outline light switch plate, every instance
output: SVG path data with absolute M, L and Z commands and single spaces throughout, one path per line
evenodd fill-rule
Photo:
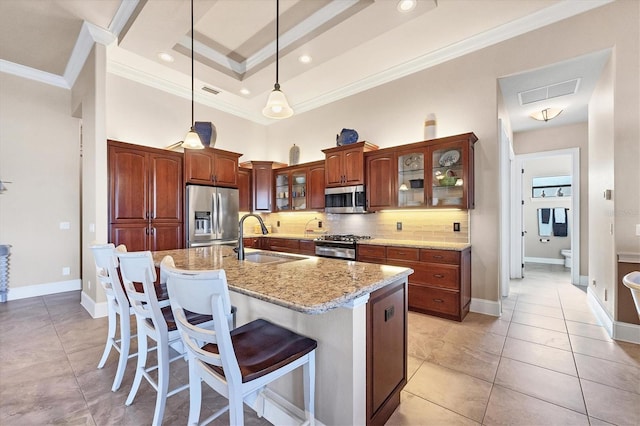
M 636 224 L 636 227 L 635 232 L 636 236 L 640 236 L 640 224 Z

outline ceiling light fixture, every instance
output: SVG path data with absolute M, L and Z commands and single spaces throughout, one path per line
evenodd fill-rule
M 299 62 L 304 63 L 302 64 L 307 64 L 311 62 L 312 61 L 312 57 L 310 55 L 304 54 L 298 58 Z
M 264 116 L 276 119 L 284 119 L 292 116 L 294 112 L 292 108 L 289 105 L 285 95 L 280 89 L 279 80 L 279 0 L 276 0 L 276 80 L 273 91 L 269 95 L 266 105 L 262 112 Z
M 193 0 L 191 0 L 191 127 L 189 131 L 186 135 L 182 144 L 182 148 L 195 149 L 204 149 L 204 146 L 198 134 L 194 128 L 194 23 Z
M 558 108 L 546 108 L 538 112 L 533 113 L 529 116 L 532 118 L 539 121 L 544 121 L 546 122 L 558 116 L 563 110 Z
M 397 5 L 397 8 L 399 11 L 404 13 L 412 10 L 416 7 L 417 1 L 415 0 L 400 0 Z
M 251 93 L 249 89 L 245 88 L 241 88 L 240 91 L 241 94 L 244 95 L 249 95 Z
M 170 54 L 166 52 L 159 52 L 157 55 L 162 61 L 170 63 L 174 62 L 174 57 Z

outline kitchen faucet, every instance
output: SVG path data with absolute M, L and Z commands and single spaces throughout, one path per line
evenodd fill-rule
M 244 252 L 243 237 L 243 228 L 245 219 L 251 216 L 255 217 L 259 221 L 261 228 L 262 234 L 265 235 L 269 233 L 261 217 L 253 213 L 249 213 L 244 215 L 239 221 L 238 244 L 237 246 L 238 260 L 244 260 L 245 256 Z

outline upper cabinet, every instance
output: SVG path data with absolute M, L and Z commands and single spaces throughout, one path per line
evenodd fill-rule
M 470 209 L 474 208 L 474 144 L 478 138 L 472 133 L 458 135 L 390 148 L 366 154 L 367 192 L 368 211 L 373 211 L 388 208 L 453 208 Z
M 199 150 L 185 149 L 184 160 L 185 158 L 185 182 L 190 183 L 217 186 L 236 188 L 238 187 L 238 159 L 241 154 L 206 147 Z
M 325 187 L 337 187 L 364 184 L 365 173 L 364 172 L 364 153 L 379 149 L 376 145 L 365 142 L 360 142 L 352 144 L 322 150 L 325 154 Z
M 271 212 L 273 207 L 274 192 L 273 185 L 273 169 L 274 163 L 271 161 L 251 161 L 252 173 L 252 187 L 253 211 L 258 212 Z
M 320 210 L 324 208 L 324 178 L 325 170 L 323 161 L 307 163 L 275 170 L 275 199 L 276 211 Z
M 251 173 L 251 169 L 242 167 L 238 169 L 239 210 L 239 211 L 244 212 L 250 212 L 252 208 L 252 196 Z

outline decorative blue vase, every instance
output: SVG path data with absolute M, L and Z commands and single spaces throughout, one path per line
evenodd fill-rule
M 199 136 L 203 145 L 206 147 L 213 147 L 216 141 L 217 135 L 216 127 L 210 122 L 200 122 L 196 121 L 194 124 L 194 129 Z
M 352 129 L 347 129 L 343 128 L 340 134 L 336 136 L 336 145 L 339 146 L 351 144 L 356 143 L 358 140 L 359 136 L 356 130 Z

